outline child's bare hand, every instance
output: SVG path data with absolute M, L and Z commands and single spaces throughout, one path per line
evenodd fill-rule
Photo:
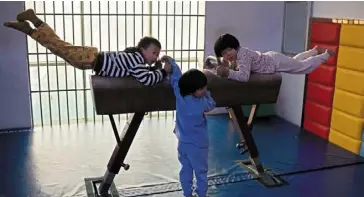
M 234 60 L 231 64 L 231 69 L 235 71 L 238 71 L 239 70 L 237 66 L 237 62 L 235 61 Z
M 228 60 L 224 58 L 223 59 L 221 63 L 221 65 L 225 67 L 229 67 L 230 64 Z
M 160 60 L 158 60 L 156 61 L 154 66 L 158 69 L 162 69 L 162 61 Z
M 166 55 L 162 56 L 161 61 L 165 63 L 169 61 L 171 59 L 173 59 L 169 56 Z
M 229 75 L 229 68 L 225 66 L 218 66 L 217 69 L 217 74 L 221 77 L 228 77 Z
M 166 62 L 164 65 L 164 69 L 167 73 L 171 73 L 172 71 L 172 66 L 168 63 Z

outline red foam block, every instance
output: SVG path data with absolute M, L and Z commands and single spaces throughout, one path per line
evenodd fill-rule
M 311 120 L 305 118 L 303 127 L 304 127 L 305 130 L 321 137 L 327 140 L 329 135 L 329 127 L 324 126 L 317 123 Z
M 314 82 L 329 86 L 333 87 L 335 85 L 336 67 L 334 66 L 329 66 L 324 64 L 320 66 L 308 75 L 308 79 L 310 82 Z
M 332 56 L 328 59 L 329 60 L 324 63 L 327 65 L 336 65 L 337 61 L 337 57 L 338 51 L 339 46 L 337 45 L 332 45 L 326 44 L 315 42 L 311 42 L 310 47 L 308 48 L 312 48 L 317 45 L 322 47 L 327 48 L 335 52 L 337 54 L 333 56 Z
M 307 85 L 306 98 L 316 102 L 327 107 L 331 107 L 332 105 L 334 93 L 334 87 L 331 87 L 312 82 L 308 82 Z
M 328 23 L 322 22 L 312 22 L 311 25 L 310 34 L 310 38 L 311 42 L 327 43 L 328 44 L 338 45 L 340 38 L 340 32 L 341 24 Z
M 321 105 L 315 102 L 310 100 L 306 100 L 305 103 L 304 115 L 305 117 L 322 125 L 325 126 L 329 127 L 330 126 L 331 114 L 332 108 Z

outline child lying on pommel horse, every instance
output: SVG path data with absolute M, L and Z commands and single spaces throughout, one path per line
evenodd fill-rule
M 146 64 L 151 65 L 156 63 L 161 49 L 161 45 L 159 41 L 152 37 L 145 37 L 141 39 L 136 47 L 127 48 L 121 52 L 100 52 L 96 47 L 86 46 L 75 46 L 60 39 L 56 32 L 44 22 L 38 18 L 32 9 L 25 10 L 17 15 L 17 21 L 5 22 L 4 26 L 15 29 L 28 35 L 55 55 L 63 59 L 75 68 L 83 70 L 88 69 L 95 71 L 96 75 L 108 77 L 123 77 L 130 76 L 135 77 L 138 81 L 147 86 L 151 86 L 158 83 L 163 80 L 167 73 L 171 72 L 171 68 L 168 64 L 162 69 L 161 65 L 148 68 Z M 37 28 L 33 29 L 27 21 L 29 21 Z

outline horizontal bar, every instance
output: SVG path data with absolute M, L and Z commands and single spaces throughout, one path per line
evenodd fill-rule
M 205 15 L 201 15 L 183 14 L 151 14 L 147 13 L 139 14 L 130 14 L 114 13 L 116 14 L 111 13 L 107 14 L 106 12 L 105 14 L 99 13 L 94 13 L 90 14 L 86 13 L 51 13 L 47 14 L 41 13 L 35 13 L 39 16 L 58 16 L 56 15 L 63 16 L 101 16 L 172 16 L 191 17 L 205 17 Z
M 70 92 L 83 91 L 87 91 L 91 89 L 80 88 L 82 89 L 61 89 L 45 90 L 32 90 L 31 93 L 44 93 L 59 92 Z
M 205 50 L 203 49 L 176 49 L 172 50 L 161 50 L 161 52 L 194 52 L 198 51 L 202 52 Z M 46 53 L 41 52 L 37 53 L 28 53 L 28 55 L 44 55 L 48 54 L 49 56 L 49 53 Z
M 29 66 L 30 67 L 45 67 L 47 66 L 52 67 L 56 67 L 57 65 L 55 61 L 49 61 L 48 64 L 44 62 L 40 62 L 39 64 L 30 63 Z M 191 57 L 189 58 L 185 58 L 179 59 L 181 58 L 175 58 L 176 62 L 180 62 L 184 63 L 189 62 L 196 62 L 197 64 L 198 60 L 196 57 Z

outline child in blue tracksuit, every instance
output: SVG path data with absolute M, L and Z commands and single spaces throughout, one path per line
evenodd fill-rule
M 197 187 L 196 192 L 199 197 L 206 197 L 208 184 L 207 180 L 208 164 L 208 156 L 209 140 L 207 130 L 207 122 L 204 113 L 210 111 L 215 108 L 216 103 L 210 95 L 210 93 L 207 89 L 207 78 L 202 72 L 196 69 L 192 69 L 182 74 L 180 69 L 173 59 L 169 58 L 168 61 L 172 68 L 172 72 L 170 78 L 170 82 L 173 88 L 176 99 L 176 124 L 174 132 L 178 139 L 178 158 L 181 164 L 180 179 L 184 196 L 188 197 L 192 196 L 193 172 L 194 172 L 197 182 Z

